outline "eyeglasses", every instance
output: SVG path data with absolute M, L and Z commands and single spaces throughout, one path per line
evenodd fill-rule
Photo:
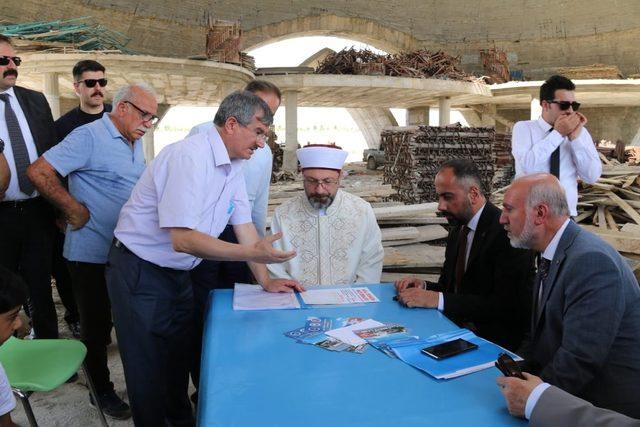
M 311 178 L 304 178 L 303 181 L 307 184 L 314 187 L 322 186 L 326 188 L 338 184 L 338 180 L 336 179 L 328 179 L 318 180 Z
M 9 56 L 0 56 L 0 66 L 5 66 L 9 64 L 11 60 L 12 61 L 14 62 L 15 66 L 20 66 L 21 62 L 21 58 L 16 56 L 13 57 Z
M 580 107 L 580 103 L 575 101 L 571 102 L 567 101 L 557 101 L 554 100 L 550 101 L 546 101 L 551 104 L 556 104 L 559 106 L 560 110 L 565 111 L 569 109 L 571 107 L 574 111 L 578 111 Z
M 84 83 L 87 87 L 92 88 L 96 86 L 96 84 L 98 84 L 102 87 L 106 87 L 108 82 L 109 81 L 105 78 L 100 78 L 102 79 L 87 79 L 78 81 L 75 83 Z
M 129 104 L 135 108 L 139 113 L 141 117 L 144 122 L 151 122 L 152 125 L 156 125 L 159 120 L 159 118 L 155 115 L 144 110 L 140 108 L 133 103 L 125 100 L 124 102 Z

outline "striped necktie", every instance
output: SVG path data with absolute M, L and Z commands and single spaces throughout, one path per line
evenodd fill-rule
M 17 118 L 14 111 L 11 106 L 8 93 L 1 93 L 0 100 L 4 102 L 5 106 L 5 119 L 9 136 L 9 143 L 11 144 L 15 166 L 16 166 L 17 177 L 20 191 L 27 195 L 32 195 L 35 189 L 31 181 L 27 178 L 26 171 L 30 163 L 29 153 Z

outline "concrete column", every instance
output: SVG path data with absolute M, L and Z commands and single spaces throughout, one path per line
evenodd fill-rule
M 406 110 L 407 124 L 408 126 L 413 125 L 429 125 L 429 119 L 430 107 L 426 106 L 422 107 L 418 107 L 410 108 Z
M 439 126 L 448 126 L 451 122 L 450 114 L 451 110 L 451 103 L 450 98 L 446 97 L 442 97 L 438 99 L 439 117 Z
M 58 78 L 58 73 L 53 72 L 49 72 L 44 74 L 44 94 L 50 106 L 52 114 L 54 121 L 60 117 L 60 96 Z
M 297 172 L 297 162 L 296 151 L 298 146 L 297 117 L 297 91 L 285 91 L 283 95 L 284 96 L 285 112 L 285 140 L 286 144 L 284 149 L 283 158 L 283 170 L 291 172 Z
M 537 120 L 540 116 L 542 112 L 542 106 L 540 105 L 540 101 L 538 97 L 534 96 L 531 97 L 530 108 L 530 119 L 533 120 Z

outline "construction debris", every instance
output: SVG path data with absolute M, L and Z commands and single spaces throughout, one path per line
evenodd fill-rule
M 6 24 L 0 25 L 0 33 L 12 38 L 20 51 L 30 51 L 71 52 L 75 50 L 86 51 L 111 51 L 129 54 L 136 53 L 124 47 L 129 43 L 130 39 L 123 34 L 109 29 L 93 22 L 90 16 L 66 20 L 43 21 L 15 24 Z
M 614 65 L 598 64 L 588 65 L 590 66 L 566 67 L 556 69 L 558 73 L 570 79 L 620 79 L 625 78 L 618 67 Z
M 480 55 L 484 70 L 485 75 L 484 79 L 487 84 L 504 83 L 510 80 L 510 74 L 509 65 L 506 53 L 504 50 L 493 48 L 480 50 Z
M 464 128 L 459 125 L 442 127 L 416 126 L 387 128 L 382 133 L 381 138 L 384 145 L 387 161 L 384 167 L 384 184 L 390 184 L 397 192 L 396 199 L 408 203 L 436 202 L 437 196 L 434 185 L 434 179 L 441 165 L 447 160 L 461 158 L 473 160 L 481 172 L 485 191 L 491 191 L 494 173 L 493 144 L 495 140 L 495 130 L 491 128 Z
M 477 78 L 463 71 L 459 67 L 460 61 L 458 57 L 454 57 L 442 51 L 432 52 L 424 49 L 412 52 L 384 55 L 380 55 L 366 49 L 358 50 L 353 48 L 345 49 L 341 51 L 329 54 L 316 68 L 315 73 L 321 74 L 381 75 L 420 78 L 432 78 L 469 81 L 477 81 Z
M 206 45 L 206 50 L 205 54 L 208 59 L 222 62 L 240 64 L 241 62 L 240 53 L 242 45 L 242 32 L 239 21 L 228 21 L 213 19 L 212 15 L 207 15 Z

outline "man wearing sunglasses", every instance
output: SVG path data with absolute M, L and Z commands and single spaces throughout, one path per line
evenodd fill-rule
M 111 104 L 104 103 L 106 80 L 104 66 L 93 60 L 81 60 L 73 67 L 72 72 L 74 90 L 79 99 L 79 106 L 69 111 L 54 122 L 58 142 L 64 140 L 67 135 L 77 128 L 101 118 L 104 112 L 111 112 Z M 56 287 L 65 308 L 64 318 L 75 338 L 80 338 L 80 328 L 78 311 L 72 288 L 71 280 L 63 254 L 64 241 L 66 224 L 63 217 L 58 213 L 56 220 L 56 225 L 54 229 L 54 236 L 52 260 L 52 275 L 56 282 Z
M 580 104 L 575 99 L 575 84 L 564 76 L 555 75 L 547 79 L 540 89 L 541 117 L 536 120 L 520 121 L 515 124 L 512 131 L 512 153 L 515 160 L 516 175 L 519 176 L 542 172 L 550 173 L 557 177 L 565 190 L 571 216 L 577 216 L 577 179 L 579 178 L 588 183 L 594 183 L 600 177 L 602 170 L 601 162 L 594 143 L 585 126 L 587 122 L 586 117 L 578 111 Z
M 50 205 L 40 196 L 27 176 L 27 167 L 56 143 L 53 120 L 49 104 L 42 93 L 17 86 L 18 68 L 21 63 L 8 37 L 0 35 L 0 138 L 4 143 L 4 154 L 11 176 L 6 192 L 0 194 L 0 264 L 21 276 L 27 284 L 29 291 L 29 308 L 35 338 L 58 338 L 58 323 L 51 288 L 51 265 L 53 212 Z
M 105 278 L 105 269 L 114 231 L 120 211 L 145 168 L 141 137 L 151 129 L 156 120 L 157 102 L 153 90 L 143 83 L 122 88 L 113 96 L 114 110 L 101 118 L 74 130 L 60 143 L 48 151 L 29 168 L 29 176 L 38 190 L 62 212 L 67 224 L 63 256 L 68 262 L 74 294 L 79 308 L 82 340 L 87 347 L 86 363 L 105 414 L 116 419 L 124 419 L 131 416 L 129 406 L 115 393 L 107 365 L 107 347 L 112 326 L 111 309 Z M 69 178 L 69 188 L 67 192 L 57 174 Z

